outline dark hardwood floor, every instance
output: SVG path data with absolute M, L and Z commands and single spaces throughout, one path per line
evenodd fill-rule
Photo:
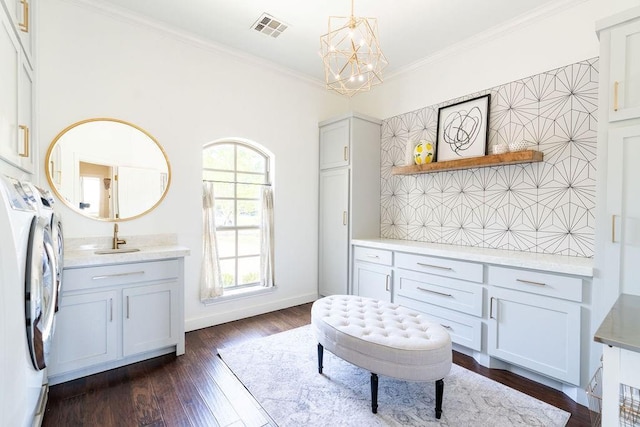
M 43 427 L 97 426 L 234 426 L 276 426 L 276 424 L 252 397 L 216 354 L 217 348 L 276 333 L 309 324 L 311 303 L 271 313 L 186 333 L 186 354 L 182 356 L 168 355 L 72 381 L 51 387 Z M 506 371 L 488 369 L 479 365 L 470 357 L 454 352 L 454 363 L 572 413 L 568 426 L 590 426 L 588 409 L 577 404 L 560 392 Z

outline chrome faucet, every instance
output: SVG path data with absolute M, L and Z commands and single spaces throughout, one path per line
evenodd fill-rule
M 119 245 L 124 244 L 126 244 L 126 240 L 118 238 L 118 225 L 116 222 L 114 225 L 113 245 L 112 249 L 116 250 L 119 249 Z

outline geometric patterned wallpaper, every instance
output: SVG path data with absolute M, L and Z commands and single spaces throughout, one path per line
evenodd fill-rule
M 465 96 L 383 120 L 381 146 L 381 237 L 387 238 L 583 257 L 593 257 L 596 163 L 598 76 L 598 57 Z M 507 143 L 525 140 L 529 148 L 544 152 L 544 162 L 412 175 L 391 176 L 391 167 L 405 164 L 405 153 L 408 141 L 416 142 L 425 139 L 435 142 L 438 107 L 491 93 L 489 133 L 489 147 L 497 143 Z

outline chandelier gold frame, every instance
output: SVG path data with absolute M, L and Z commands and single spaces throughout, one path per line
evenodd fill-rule
M 354 17 L 354 0 L 351 0 L 351 15 L 347 17 L 329 16 L 328 32 L 320 37 L 321 53 L 324 65 L 326 86 L 329 89 L 350 97 L 360 92 L 369 90 L 373 86 L 383 82 L 382 70 L 389 64 L 381 50 L 378 35 L 377 18 Z

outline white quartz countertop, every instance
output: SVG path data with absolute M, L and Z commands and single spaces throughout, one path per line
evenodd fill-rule
M 95 254 L 96 249 L 83 250 L 65 251 L 64 258 L 64 268 L 78 268 L 90 266 L 139 262 L 167 259 L 188 256 L 190 253 L 190 249 L 176 245 L 170 245 L 166 246 L 159 246 L 139 247 L 140 251 L 135 252 L 108 254 Z
M 351 241 L 353 245 L 404 252 L 408 252 L 425 255 L 459 259 L 497 265 L 538 270 L 589 277 L 593 277 L 593 262 L 592 258 L 575 257 L 524 252 L 442 244 L 390 239 L 355 239 Z
M 78 268 L 91 266 L 139 262 L 183 257 L 190 255 L 190 249 L 177 244 L 177 237 L 173 234 L 160 234 L 149 236 L 121 236 L 128 242 L 120 247 L 124 249 L 136 248 L 140 251 L 106 254 L 95 254 L 98 250 L 110 249 L 112 239 L 108 237 L 94 237 L 65 239 L 64 262 L 64 268 Z
M 594 340 L 601 343 L 637 352 L 640 352 L 640 327 L 638 324 L 638 313 L 640 313 L 640 296 L 625 294 L 621 294 L 616 302 L 611 309 L 594 335 Z

